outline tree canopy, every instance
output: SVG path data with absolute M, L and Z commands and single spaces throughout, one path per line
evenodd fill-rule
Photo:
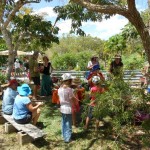
M 127 18 L 134 27 L 135 27 L 141 38 L 142 43 L 145 50 L 145 52 L 148 57 L 148 61 L 150 62 L 150 47 L 149 49 L 150 41 L 150 37 L 149 32 L 146 26 L 145 19 L 142 19 L 142 16 L 136 7 L 136 1 L 134 0 L 70 0 L 68 4 L 64 6 L 60 7 L 56 7 L 54 10 L 58 13 L 58 19 L 62 18 L 63 19 L 71 19 L 72 21 L 72 31 L 76 32 L 78 34 L 84 35 L 84 33 L 81 29 L 82 23 L 84 21 L 92 20 L 93 21 L 101 21 L 103 18 L 108 19 L 110 16 L 118 14 L 123 16 Z

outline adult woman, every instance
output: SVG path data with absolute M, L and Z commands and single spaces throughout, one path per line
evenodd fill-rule
M 92 56 L 90 61 L 89 61 L 87 66 L 88 72 L 87 70 L 85 74 L 86 80 L 90 74 L 92 70 L 95 65 L 99 65 L 99 67 L 100 67 L 98 59 L 98 57 L 94 55 L 95 56 Z
M 53 85 L 52 80 L 50 75 L 53 69 L 53 68 L 50 62 L 49 61 L 48 57 L 46 56 L 44 56 L 43 59 L 43 66 L 41 67 L 42 71 L 40 72 L 42 72 L 42 76 L 41 89 L 41 96 L 48 96 L 52 94 L 52 89 Z
M 87 69 L 91 71 L 93 67 L 93 66 L 98 65 L 99 65 L 98 58 L 97 56 L 92 56 L 90 61 L 88 62 Z
M 16 122 L 20 124 L 25 124 L 31 122 L 29 121 L 33 121 L 33 125 L 37 125 L 36 124 L 40 115 L 40 111 L 39 107 L 44 104 L 40 102 L 34 106 L 33 106 L 29 97 L 27 97 L 31 94 L 31 90 L 28 84 L 22 84 L 22 86 L 19 86 L 17 89 L 18 93 L 20 94 L 16 96 L 13 109 L 13 113 L 12 115 L 15 121 Z
M 38 90 L 40 86 L 40 67 L 39 69 L 37 58 L 38 60 L 39 52 L 38 51 L 34 51 L 34 52 L 29 61 L 29 68 L 30 74 L 29 78 L 33 81 L 34 85 L 33 90 L 33 98 L 31 99 L 35 99 L 36 101 L 37 97 Z

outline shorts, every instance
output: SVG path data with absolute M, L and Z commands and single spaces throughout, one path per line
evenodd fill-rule
M 91 120 L 93 117 L 93 112 L 94 106 L 89 106 L 88 111 L 88 116 Z
M 89 106 L 88 112 L 88 116 L 91 120 L 93 117 L 94 106 Z M 95 119 L 99 120 L 103 119 L 100 117 L 95 117 Z
M 34 85 L 40 85 L 40 76 L 38 77 L 31 77 L 31 78 L 34 83 Z
M 29 112 L 25 118 L 16 120 L 17 119 L 14 119 L 16 123 L 17 122 L 19 124 L 26 124 L 31 122 L 32 118 L 32 112 Z

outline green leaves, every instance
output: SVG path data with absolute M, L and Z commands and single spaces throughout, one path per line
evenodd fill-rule
M 49 47 L 50 47 L 53 42 L 58 43 L 59 43 L 58 37 L 56 35 L 58 34 L 59 28 L 57 27 L 53 27 L 50 21 L 46 21 L 42 19 L 42 17 L 35 15 L 36 16 L 30 15 L 23 15 L 22 19 L 20 16 L 16 16 L 14 20 L 14 24 L 15 26 L 12 31 L 14 36 L 15 36 L 15 39 L 18 39 L 20 35 L 20 33 L 24 33 L 24 36 L 22 40 L 22 45 L 26 44 L 26 46 L 28 42 L 32 43 L 32 45 L 29 45 L 34 49 L 38 49 L 38 50 L 42 48 L 43 50 Z
M 75 33 L 79 35 L 85 35 L 84 30 L 83 32 L 81 28 L 80 27 L 82 26 L 82 22 L 87 22 L 88 20 L 95 21 L 101 21 L 102 19 L 102 15 L 98 13 L 92 12 L 88 10 L 77 4 L 73 3 L 71 3 L 71 2 L 66 5 L 61 7 L 58 7 L 58 6 L 54 8 L 54 10 L 58 15 L 58 20 L 63 19 L 63 20 L 70 19 L 72 20 L 72 24 L 71 33 Z

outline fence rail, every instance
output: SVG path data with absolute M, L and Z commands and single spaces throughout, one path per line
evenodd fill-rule
M 141 85 L 141 80 L 140 80 L 143 76 L 140 70 L 125 70 L 124 72 L 124 76 L 123 78 L 125 82 L 128 82 L 132 87 L 136 86 L 135 87 L 139 86 L 138 87 Z M 53 77 L 61 78 L 61 76 L 65 73 L 69 73 L 74 77 L 78 77 L 85 81 L 86 81 L 85 74 L 86 76 L 86 71 L 53 71 L 52 76 Z M 108 79 L 108 71 L 104 70 L 102 70 L 102 72 L 106 80 Z

